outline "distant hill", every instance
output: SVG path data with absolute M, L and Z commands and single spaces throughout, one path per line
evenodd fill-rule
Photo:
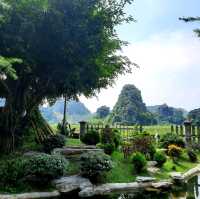
M 83 103 L 75 101 L 72 100 L 67 103 L 67 121 L 69 121 L 71 123 L 77 123 L 82 120 L 87 120 L 91 118 L 91 112 L 87 109 Z M 64 100 L 61 99 L 57 101 L 56 102 L 53 106 L 49 107 L 40 107 L 40 110 L 42 114 L 48 122 L 53 123 L 57 123 L 63 120 L 63 116 Z
M 148 111 L 146 106 L 143 100 L 141 95 L 141 91 L 133 85 L 125 85 L 122 90 L 120 94 L 117 102 L 113 109 L 113 110 L 110 116 L 110 121 L 113 123 L 120 123 L 125 124 L 132 125 L 137 123 L 146 125 L 155 123 L 155 120 L 152 114 Z
M 186 118 L 187 116 L 187 111 L 181 108 L 177 108 L 171 107 L 166 104 L 161 105 L 149 106 L 147 108 L 149 112 L 150 112 L 155 115 L 157 122 L 161 124 L 166 123 L 178 124 L 182 124 Z
M 193 120 L 193 123 L 200 123 L 200 108 L 196 109 L 195 109 L 189 112 L 188 114 L 188 118 Z

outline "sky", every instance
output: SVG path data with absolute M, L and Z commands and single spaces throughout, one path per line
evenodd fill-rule
M 95 112 L 98 107 L 105 105 L 113 108 L 124 85 L 127 84 L 133 84 L 141 91 L 144 102 L 148 105 L 156 105 L 166 103 L 171 106 L 184 108 L 188 111 L 200 107 L 200 77 L 199 79 L 200 71 L 200 39 L 198 39 L 192 29 L 199 27 L 199 23 L 185 23 L 177 18 L 179 17 L 190 16 L 199 16 L 200 0 L 135 0 L 132 5 L 127 6 L 126 11 L 127 13 L 132 15 L 137 20 L 135 22 L 117 27 L 117 31 L 119 38 L 129 42 L 128 46 L 123 48 L 123 54 L 129 57 L 132 62 L 136 63 L 141 67 L 137 68 L 133 68 L 131 74 L 127 74 L 118 78 L 113 86 L 106 89 L 102 89 L 100 93 L 95 97 L 87 99 L 81 95 L 80 100 L 93 112 Z

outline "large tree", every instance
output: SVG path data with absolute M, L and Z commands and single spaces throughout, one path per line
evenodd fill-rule
M 117 53 L 125 43 L 119 39 L 114 28 L 124 22 L 128 22 L 133 19 L 124 13 L 124 7 L 132 2 L 132 0 L 48 0 L 1 0 L 0 5 L 0 39 L 1 43 L 0 48 L 0 75 L 7 78 L 0 78 L 0 97 L 6 99 L 6 104 L 4 108 L 0 110 L 0 150 L 7 151 L 13 151 L 15 144 L 15 139 L 21 137 L 23 130 L 27 125 L 31 125 L 35 129 L 39 141 L 43 140 L 49 133 L 52 133 L 51 129 L 39 113 L 38 106 L 46 99 L 50 102 L 61 96 L 66 96 L 69 98 L 77 98 L 81 93 L 88 97 L 95 94 L 102 88 L 112 84 L 117 76 L 125 72 L 129 72 L 131 63 L 128 58 Z

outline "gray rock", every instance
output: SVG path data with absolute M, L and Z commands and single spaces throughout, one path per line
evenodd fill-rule
M 72 156 L 75 155 L 81 155 L 83 153 L 91 151 L 97 152 L 98 151 L 103 151 L 102 149 L 92 148 L 87 148 L 83 147 L 79 148 L 65 147 L 66 148 L 54 149 L 52 153 L 53 154 L 57 154 L 62 155 L 66 157 Z
M 0 199 L 45 199 L 56 198 L 60 196 L 60 193 L 58 191 L 54 191 L 52 192 L 35 192 L 31 193 L 15 194 L 3 194 L 1 195 L 0 193 Z
M 136 182 L 141 183 L 149 182 L 153 182 L 156 181 L 156 178 L 150 177 L 139 176 L 136 178 Z
M 155 167 L 157 165 L 157 161 L 148 161 L 147 163 L 147 167 Z
M 156 173 L 160 172 L 160 169 L 156 167 L 149 167 L 148 166 L 147 171 L 152 174 L 156 174 Z
M 169 176 L 173 179 L 171 180 L 177 181 L 175 180 L 184 181 L 184 178 L 180 172 L 173 172 L 169 174 L 171 175 Z
M 67 177 L 63 177 L 59 179 L 55 180 L 52 182 L 53 184 L 60 193 L 67 193 L 77 190 L 81 189 L 81 190 L 86 188 L 91 187 L 93 186 L 91 182 L 86 178 L 80 177 L 82 176 L 75 175 L 73 176 Z
M 43 155 L 46 154 L 46 153 L 34 151 L 29 151 L 23 154 L 24 157 L 30 157 L 39 155 Z

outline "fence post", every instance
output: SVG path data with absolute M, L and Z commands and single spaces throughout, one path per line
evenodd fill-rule
M 83 121 L 79 122 L 80 124 L 80 137 L 84 135 L 86 132 L 86 126 L 87 122 Z
M 174 133 L 174 127 L 175 126 L 171 125 L 171 133 Z
M 197 135 L 198 147 L 200 147 L 200 123 L 197 123 Z
M 179 135 L 179 129 L 178 125 L 176 125 L 176 129 L 175 130 L 177 135 Z
M 183 136 L 183 126 L 181 124 L 180 129 L 180 136 Z
M 185 130 L 185 137 L 186 145 L 187 147 L 191 146 L 191 125 L 192 125 L 191 121 L 186 121 L 184 122 Z
M 192 125 L 192 145 L 195 144 L 196 136 L 196 129 L 194 125 Z

